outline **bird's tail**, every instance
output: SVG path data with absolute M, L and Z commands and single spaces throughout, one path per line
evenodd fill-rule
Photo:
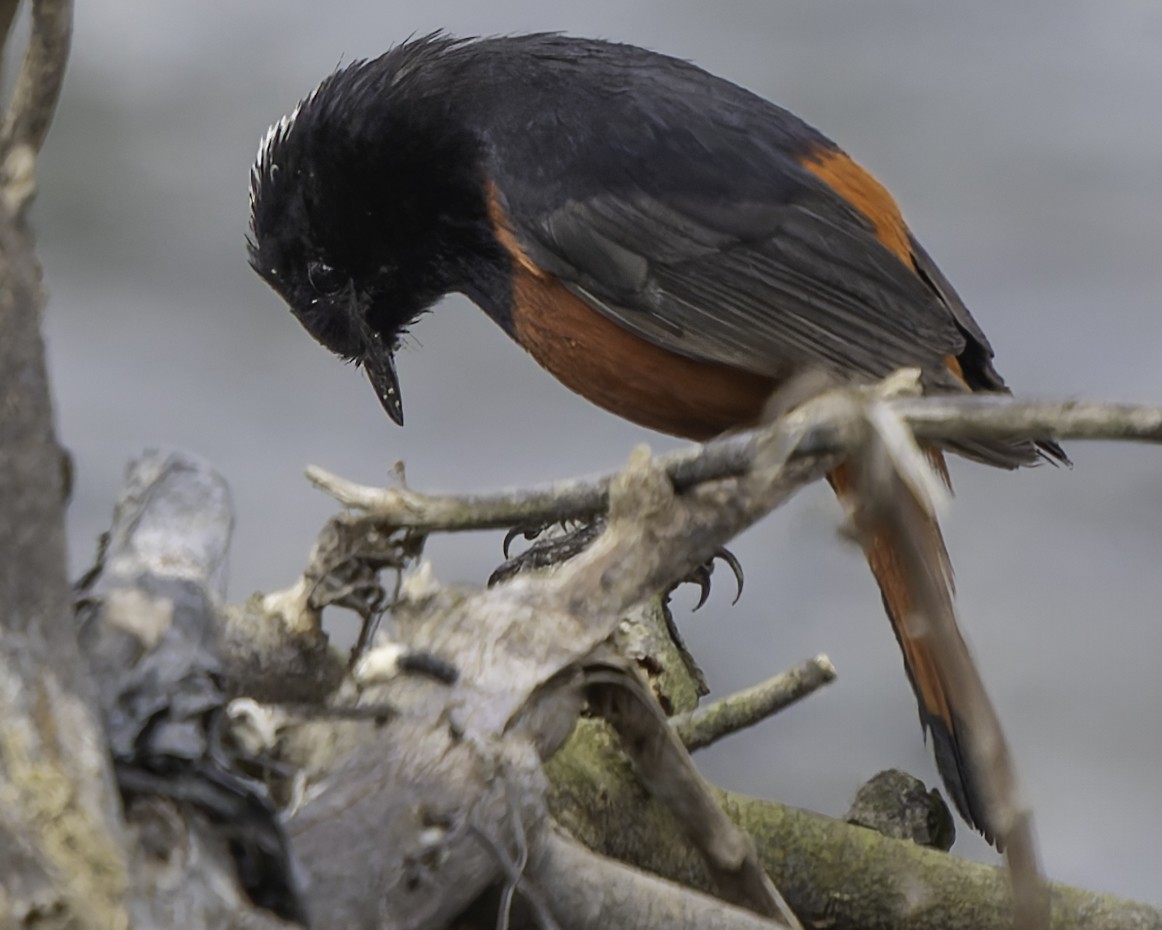
M 950 684 L 930 641 L 913 617 L 915 607 L 901 557 L 901 547 L 888 527 L 879 526 L 871 528 L 862 541 L 867 560 L 880 588 L 886 610 L 902 652 L 905 668 L 918 702 L 921 724 L 931 734 L 936 762 L 946 788 L 960 814 L 991 843 L 996 844 L 999 838 L 990 820 L 982 791 L 981 772 L 975 771 L 966 721 L 956 706 Z M 846 466 L 840 466 L 827 476 L 839 498 L 846 500 L 854 491 L 852 474 Z M 926 518 L 925 531 L 930 534 L 923 547 L 934 552 L 947 564 L 947 553 L 939 526 L 934 519 Z M 948 476 L 943 457 L 938 450 L 930 450 L 933 466 L 948 481 Z M 967 645 L 957 632 L 955 644 L 967 654 Z

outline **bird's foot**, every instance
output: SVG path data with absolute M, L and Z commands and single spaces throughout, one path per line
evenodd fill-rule
M 680 586 L 687 583 L 697 585 L 700 590 L 699 599 L 693 610 L 697 612 L 708 600 L 711 588 L 711 579 L 716 561 L 720 560 L 730 568 L 736 582 L 736 590 L 732 605 L 737 603 L 742 594 L 744 583 L 744 575 L 740 562 L 727 548 L 719 548 L 708 561 L 697 567 L 683 578 L 678 580 L 666 593 L 667 598 Z
M 493 572 L 488 581 L 488 585 L 492 586 L 521 572 L 545 568 L 560 564 L 584 551 L 605 529 L 606 521 L 604 517 L 598 517 L 591 522 L 577 525 L 563 525 L 558 523 L 536 527 L 519 527 L 509 531 L 504 540 L 503 551 L 506 561 Z M 515 556 L 510 555 L 512 542 L 519 536 L 534 542 L 527 549 Z

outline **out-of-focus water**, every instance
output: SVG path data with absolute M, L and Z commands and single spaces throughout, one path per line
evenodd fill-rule
M 595 0 L 560 10 L 529 0 L 434 0 L 418 5 L 257 0 L 249 1 L 79 4 L 75 54 L 62 108 L 47 147 L 36 214 L 51 294 L 47 323 L 62 437 L 77 458 L 77 489 L 70 516 L 74 566 L 83 565 L 108 517 L 125 459 L 147 444 L 176 444 L 210 457 L 232 482 L 239 518 L 233 564 L 234 598 L 292 580 L 331 506 L 300 478 L 311 461 L 366 482 L 384 479 L 394 461 L 405 458 L 413 485 L 426 489 L 486 489 L 614 468 L 637 442 L 671 445 L 593 409 L 555 384 L 464 301 L 451 299 L 417 328 L 423 351 L 405 352 L 400 364 L 409 427 L 401 432 L 386 419 L 362 377 L 317 348 L 245 265 L 246 178 L 260 133 L 339 62 L 376 54 L 409 34 L 443 27 L 460 34 L 558 29 L 634 42 L 690 58 L 801 113 L 874 170 L 898 196 L 912 225 L 965 297 L 997 348 L 999 368 L 1018 389 L 1033 395 L 1162 401 L 1162 8 L 1149 0 L 986 0 L 960 5 L 901 0 L 692 3 Z M 964 623 L 1015 749 L 1052 877 L 1162 903 L 1162 675 L 1162 453 L 1150 448 L 1073 443 L 1074 469 L 1008 474 L 958 462 L 956 507 L 947 524 Z M 814 652 L 827 651 L 840 669 L 839 683 L 789 713 L 698 757 L 720 784 L 839 814 L 860 782 L 884 767 L 901 766 L 935 781 L 898 655 L 866 567 L 836 536 L 838 507 L 816 488 L 739 541 L 748 590 L 733 610 L 724 583 L 698 616 L 678 618 L 718 693 L 750 683 Z M 430 550 L 441 578 L 480 581 L 500 558 L 496 537 L 441 539 Z M 991 852 L 963 829 L 958 851 L 991 861 Z

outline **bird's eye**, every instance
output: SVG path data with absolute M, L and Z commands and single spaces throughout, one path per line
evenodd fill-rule
M 313 261 L 308 264 L 307 273 L 310 284 L 320 296 L 331 296 L 343 288 L 346 283 L 345 276 L 337 269 L 322 261 Z

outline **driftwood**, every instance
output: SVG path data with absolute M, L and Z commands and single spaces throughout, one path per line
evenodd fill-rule
M 832 456 L 799 456 L 786 442 L 808 417 L 864 417 L 863 408 L 893 401 L 848 395 L 822 397 L 813 410 L 749 439 L 753 465 L 743 477 L 701 482 L 676 495 L 663 464 L 638 451 L 625 471 L 610 481 L 611 513 L 607 529 L 591 549 L 550 573 L 523 574 L 484 592 L 441 587 L 425 566 L 407 576 L 393 610 L 393 640 L 380 643 L 353 666 L 325 642 L 320 613 L 329 597 L 350 604 L 350 591 L 317 583 L 320 563 L 359 561 L 392 565 L 391 550 L 417 551 L 414 537 L 389 529 L 381 514 L 342 514 L 336 520 L 368 531 L 361 537 L 326 528 L 302 581 L 283 592 L 221 610 L 219 582 L 231 517 L 222 481 L 189 457 L 150 455 L 134 465 L 98 570 L 85 580 L 82 639 L 103 699 L 106 731 L 121 774 L 133 752 L 153 779 L 120 784 L 130 810 L 126 853 L 137 881 L 128 894 L 133 917 L 151 925 L 253 925 L 306 910 L 316 927 L 429 927 L 494 923 L 500 911 L 516 923 L 565 928 L 609 925 L 746 927 L 771 925 L 761 917 L 705 896 L 713 893 L 768 912 L 774 901 L 762 873 L 769 874 L 805 923 L 852 927 L 1012 926 L 1007 874 L 837 821 L 711 790 L 709 794 L 681 751 L 679 735 L 700 742 L 747 725 L 769 710 L 769 685 L 719 703 L 694 712 L 698 691 L 678 650 L 668 640 L 661 602 L 652 595 L 833 462 Z M 1054 927 L 1162 926 L 1162 914 L 1115 898 L 1053 887 Z M 821 658 L 790 677 L 825 682 L 834 672 Z M 289 858 L 270 805 L 282 807 L 297 865 Z M 235 840 L 240 822 L 261 841 L 241 858 Z M 148 708 L 149 739 L 128 709 Z M 669 729 L 651 692 L 678 714 Z M 583 702 L 604 719 L 577 719 Z M 168 842 L 199 855 L 173 858 Z M 866 444 L 861 428 L 837 431 Z
M 688 491 L 668 501 L 677 513 L 676 530 L 649 535 L 650 545 L 644 550 L 637 536 L 630 539 L 600 579 L 606 592 L 624 572 L 639 570 L 655 584 L 653 556 L 670 563 L 671 580 L 800 484 L 834 464 L 833 451 L 844 448 L 862 464 L 869 519 L 899 519 L 904 535 L 923 538 L 908 525 L 910 509 L 929 510 L 936 487 L 891 405 L 891 398 L 912 385 L 906 374 L 876 392 L 838 392 L 796 409 L 772 430 L 709 447 L 692 459 L 688 454 L 670 457 L 657 466 L 673 479 L 680 473 Z M 574 517 L 601 503 L 604 494 L 620 480 L 565 484 L 543 492 L 467 498 L 429 498 L 404 488 L 381 490 L 355 487 L 315 471 L 313 479 L 366 512 L 340 518 L 348 528 L 359 527 L 382 543 L 402 526 L 414 531 L 435 527 L 460 529 L 559 516 L 551 501 L 563 500 L 565 512 Z M 948 679 L 969 674 L 965 699 L 981 713 L 980 732 L 985 735 L 976 749 L 994 773 L 992 803 L 1005 827 L 1015 879 L 1017 914 L 1022 926 L 1045 925 L 1048 903 L 1028 830 L 1028 814 L 1017 805 L 1019 795 L 999 727 L 973 672 L 954 665 Z M 937 563 L 944 555 L 920 549 L 913 553 L 911 568 L 917 603 L 925 605 L 931 635 L 938 636 L 940 622 L 954 623 L 944 572 Z M 618 856 L 633 859 L 632 851 L 616 845 L 623 831 L 608 821 L 602 822 Z M 927 887 L 921 899 L 955 901 L 954 912 L 966 911 L 970 903 L 956 895 L 939 895 Z M 906 926 L 898 906 L 884 906 L 878 922 Z M 800 914 L 813 920 L 836 918 L 834 901 L 818 912 L 806 907 Z M 928 905 L 913 915 L 921 927 L 932 913 L 941 913 L 939 925 L 948 926 L 948 914 Z M 993 420 L 1020 414 L 1011 403 L 991 406 Z M 1011 904 L 994 903 L 1006 924 L 1012 919 Z M 710 517 L 699 510 L 703 495 L 714 495 Z M 555 645 L 571 640 L 560 626 L 551 637 Z M 374 544 L 365 554 L 376 560 L 384 555 Z M 566 565 L 554 578 L 577 578 Z M 658 540 L 681 541 L 676 549 L 666 549 Z M 955 663 L 962 658 L 944 649 L 945 661 Z M 685 870 L 674 873 L 687 882 L 697 877 Z M 616 546 L 613 528 L 601 540 Z M 983 422 L 980 430 L 998 429 L 996 422 Z M 636 518 L 647 523 L 653 511 L 648 509 Z M 800 443 L 825 455 L 807 455 Z M 590 835 L 586 838 L 602 849 L 600 837 Z M 1148 411 L 1131 411 L 1140 423 Z M 563 603 L 579 604 L 583 600 L 575 595 Z M 719 480 L 697 484 L 706 475 Z M 792 893 L 792 906 L 804 906 Z M 742 478 L 719 478 L 742 473 Z
M 78 586 L 78 637 L 98 690 L 107 742 L 131 835 L 134 917 L 137 923 L 149 926 L 229 926 L 247 898 L 261 907 L 253 917 L 269 923 L 263 912 L 301 923 L 305 916 L 287 837 L 265 787 L 246 766 L 251 760 L 233 737 L 218 645 L 218 623 L 233 516 L 226 483 L 205 464 L 185 456 L 149 452 L 132 465 L 97 562 Z

